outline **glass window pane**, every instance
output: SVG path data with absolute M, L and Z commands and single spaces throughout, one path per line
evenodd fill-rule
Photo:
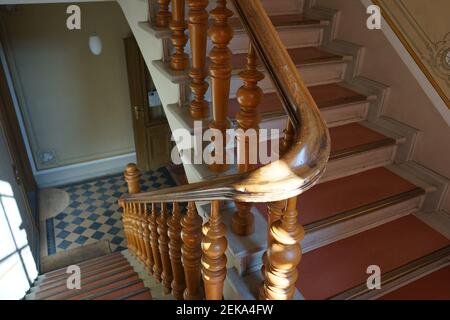
M 17 253 L 12 256 L 4 261 L 0 262 L 0 300 L 17 300 L 23 298 L 29 288 L 29 284 L 21 262 L 18 253 Z
M 11 184 L 6 181 L 0 180 L 0 195 L 13 196 L 13 192 Z
M 19 249 L 27 245 L 28 243 L 26 232 L 23 228 L 21 231 L 20 227 L 22 223 L 22 219 L 15 199 L 11 197 L 2 196 L 0 201 L 2 202 L 4 210 L 6 211 L 6 216 L 10 224 L 12 231 L 14 239 Z
M 25 265 L 27 274 L 28 274 L 30 282 L 34 282 L 38 275 L 38 270 L 37 272 L 36 264 L 33 257 L 29 246 L 26 247 L 26 248 L 21 251 L 21 253 L 22 259 Z
M 15 251 L 16 249 L 6 218 L 4 210 L 3 211 L 3 207 L 0 203 L 0 260 L 1 260 L 7 256 Z

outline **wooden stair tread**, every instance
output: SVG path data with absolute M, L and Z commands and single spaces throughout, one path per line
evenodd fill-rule
M 43 287 L 38 284 L 34 289 L 30 297 L 35 300 L 90 300 L 95 299 L 104 300 L 108 299 L 129 300 L 152 300 L 151 292 L 145 287 L 143 282 L 125 257 L 120 252 L 88 260 L 80 264 L 81 274 L 81 289 L 77 290 L 71 290 L 67 289 L 67 280 L 70 275 L 65 273 L 65 268 L 51 272 L 53 276 L 50 278 L 52 281 L 45 283 Z M 60 272 L 64 269 L 64 273 Z
M 312 25 L 320 25 L 321 21 L 320 20 L 307 18 L 302 14 L 283 14 L 285 15 L 280 15 L 268 16 L 271 20 L 275 27 L 299 26 Z M 235 30 L 243 29 L 240 19 L 237 17 L 232 17 L 228 22 L 231 27 Z
M 307 225 L 328 218 L 334 215 L 346 212 L 409 192 L 410 192 L 418 187 L 397 175 L 384 167 L 381 167 L 346 177 L 329 181 L 315 186 L 300 196 L 298 202 L 299 218 L 300 224 Z
M 391 271 L 399 267 L 444 247 L 450 244 L 449 240 L 414 216 L 410 215 L 377 227 L 306 253 L 302 256 L 302 260 L 298 268 L 299 276 L 297 287 L 307 299 L 326 299 L 366 282 L 368 275 L 366 271 L 369 265 L 378 265 L 383 273 Z
M 345 125 L 334 127 L 329 129 L 331 140 L 331 159 L 335 158 L 342 157 L 355 152 L 370 149 L 387 145 L 392 145 L 397 142 L 393 139 L 388 137 L 376 131 L 370 129 L 358 123 L 351 123 Z
M 94 299 L 95 300 L 124 300 L 128 298 L 130 294 L 133 294 L 138 291 L 145 289 L 145 287 L 141 280 L 138 282 L 132 282 L 127 285 L 125 285 L 121 288 L 105 294 L 103 294 Z
M 81 275 L 82 273 L 81 284 L 83 286 L 89 285 L 92 283 L 97 282 L 102 280 L 109 275 L 113 275 L 118 272 L 130 271 L 130 267 L 127 261 L 124 261 L 123 263 L 106 266 L 106 267 L 87 273 L 80 269 Z M 64 278 L 57 282 L 54 286 L 48 287 L 39 287 L 36 296 L 39 297 L 46 296 L 66 290 L 66 284 L 67 280 L 70 275 L 66 274 Z
M 104 263 L 107 261 L 110 261 L 123 260 L 124 258 L 120 252 L 116 252 L 114 253 L 113 253 L 98 257 L 92 259 L 86 260 L 76 264 L 82 268 L 89 268 L 89 267 Z M 50 281 L 56 277 L 63 275 L 67 274 L 66 273 L 67 268 L 65 267 L 52 271 L 51 271 L 45 274 L 42 283 L 49 281 Z
M 69 290 L 66 288 L 62 291 L 56 294 L 50 296 L 46 296 L 43 298 L 50 299 L 59 299 L 70 298 L 75 295 L 76 296 L 87 294 L 95 291 L 99 290 L 104 287 L 111 287 L 116 283 L 125 279 L 133 278 L 134 280 L 137 276 L 133 269 L 130 267 L 125 270 L 121 270 L 116 273 L 108 274 L 103 277 L 99 275 L 100 277 L 91 282 L 87 283 L 83 283 L 83 279 L 82 281 L 80 290 Z M 37 296 L 39 299 L 40 297 L 38 294 Z
M 389 293 L 380 298 L 380 300 L 450 300 L 450 292 L 449 288 L 450 282 L 450 266 L 447 266 L 430 274 Z
M 343 59 L 343 56 L 333 54 L 325 51 L 317 47 L 305 47 L 299 48 L 288 49 L 288 52 L 296 65 L 299 66 L 307 64 L 323 62 L 338 61 Z M 231 62 L 234 69 L 243 69 L 246 67 L 247 59 L 247 53 L 243 53 L 239 54 L 233 54 Z
M 320 108 L 324 108 L 361 101 L 366 101 L 367 97 L 343 86 L 337 83 L 330 84 L 312 86 L 308 88 L 318 107 Z M 285 113 L 281 102 L 276 93 L 267 93 L 263 95 L 261 103 L 258 107 L 261 114 L 278 112 Z M 231 119 L 235 118 L 241 107 L 236 98 L 229 100 L 229 110 L 228 115 Z
M 122 256 L 112 260 L 107 260 L 94 265 L 79 265 L 81 271 L 86 277 L 98 273 L 99 270 L 108 269 L 112 267 L 116 267 L 127 263 L 126 259 Z M 45 280 L 36 286 L 43 290 L 54 287 L 59 283 L 64 282 L 68 275 L 66 272 Z M 65 267 L 65 271 L 68 269 Z

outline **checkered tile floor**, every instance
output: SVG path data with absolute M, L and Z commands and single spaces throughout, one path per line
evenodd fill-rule
M 121 195 L 128 191 L 122 174 L 101 178 L 97 180 L 67 186 L 61 188 L 70 195 L 70 205 L 63 211 L 54 217 L 46 219 L 48 256 L 70 249 L 102 240 L 109 240 L 112 251 L 117 251 L 125 249 L 126 245 L 121 221 L 122 211 L 117 202 Z M 141 182 L 142 192 L 164 188 L 172 187 L 177 184 L 165 166 L 142 175 Z

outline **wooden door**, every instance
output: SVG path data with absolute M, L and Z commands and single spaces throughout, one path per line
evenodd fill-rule
M 161 106 L 150 106 L 149 99 L 149 92 L 155 89 L 153 82 L 147 68 L 143 57 L 134 36 L 130 36 L 124 40 L 125 44 L 126 54 L 131 107 L 134 135 L 135 144 L 137 156 L 137 164 L 140 170 L 145 171 L 157 168 L 170 162 L 171 138 L 170 129 Z

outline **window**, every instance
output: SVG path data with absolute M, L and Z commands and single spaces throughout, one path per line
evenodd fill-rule
M 25 231 L 22 227 L 22 219 L 11 186 L 8 182 L 0 180 L 0 300 L 15 300 L 23 298 L 38 274 L 35 262 L 28 244 L 27 235 Z

